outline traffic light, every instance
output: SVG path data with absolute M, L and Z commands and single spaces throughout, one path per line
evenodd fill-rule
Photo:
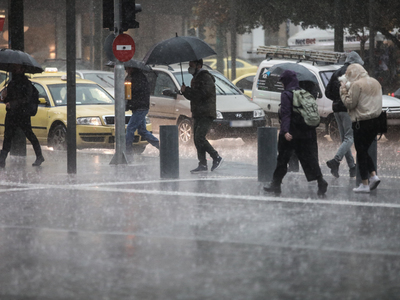
M 136 13 L 138 13 L 142 11 L 141 5 L 139 4 L 135 4 L 135 0 L 122 0 L 121 11 L 121 27 L 124 32 L 130 28 L 139 28 L 139 24 L 136 20 Z
M 136 14 L 142 11 L 141 4 L 135 4 L 135 0 L 120 0 L 120 10 L 121 30 L 126 31 L 131 28 L 139 28 L 139 24 L 136 20 Z M 103 28 L 109 28 L 111 31 L 114 30 L 114 0 L 103 0 Z

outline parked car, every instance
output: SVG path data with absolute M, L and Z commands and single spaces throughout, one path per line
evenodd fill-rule
M 252 88 L 254 80 L 256 73 L 254 72 L 255 73 L 251 73 L 245 74 L 239 77 L 232 81 L 232 83 L 236 85 L 244 94 L 251 98 L 252 96 Z
M 76 78 L 76 128 L 77 148 L 110 148 L 114 147 L 115 136 L 114 117 L 115 111 L 114 98 L 100 86 L 92 81 Z M 42 145 L 47 145 L 57 150 L 62 150 L 66 149 L 67 110 L 67 87 L 65 78 L 39 78 L 32 78 L 31 81 L 38 90 L 40 102 L 36 116 L 31 118 L 33 130 Z M 147 144 L 147 141 L 142 141 L 140 136 L 136 134 L 134 144 L 134 149 L 137 154 L 143 152 Z M 6 112 L 4 103 L 0 103 L 0 137 L 4 137 L 4 125 Z M 128 111 L 125 116 L 125 122 L 128 123 L 131 114 Z M 147 118 L 147 130 L 152 131 L 150 120 Z
M 243 75 L 257 71 L 257 66 L 252 64 L 249 62 L 239 58 L 237 58 L 236 61 L 236 77 L 239 77 Z M 231 63 L 231 59 L 230 56 L 228 60 L 228 58 L 224 58 L 224 73 L 225 77 L 231 79 L 231 70 L 232 68 Z M 215 58 L 208 58 L 203 60 L 203 63 L 211 68 L 215 70 L 217 69 L 217 59 Z
M 182 76 L 185 84 L 189 87 L 193 76 L 187 72 L 188 64 L 182 64 L 183 73 L 179 64 L 167 66 L 157 66 L 153 67 L 153 71 L 147 73 L 151 87 L 151 94 L 149 115 L 154 130 L 158 131 L 160 125 L 178 125 L 180 143 L 187 143 L 191 141 L 193 137 L 193 122 L 190 107 L 190 101 L 178 92 L 182 84 Z M 210 70 L 210 73 L 215 77 L 216 83 L 217 101 L 216 105 L 217 111 L 217 119 L 215 119 L 208 135 L 208 139 L 215 139 L 231 137 L 241 138 L 245 141 L 254 140 L 257 134 L 257 128 L 265 126 L 266 122 L 264 111 L 256 104 L 252 102 L 224 76 L 215 70 Z
M 81 78 L 91 80 L 95 82 L 101 86 L 109 93 L 114 97 L 114 72 L 95 70 L 76 70 L 76 74 L 80 76 Z
M 400 139 L 400 100 L 399 98 L 386 95 L 383 95 L 382 100 L 382 110 L 386 111 L 387 113 L 387 122 L 388 128 L 387 133 L 384 134 L 387 139 L 391 141 L 399 141 Z

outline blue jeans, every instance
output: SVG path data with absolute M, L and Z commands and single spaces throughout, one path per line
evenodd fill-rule
M 159 140 L 150 133 L 146 128 L 146 120 L 145 118 L 149 110 L 138 110 L 132 112 L 132 115 L 127 126 L 126 133 L 126 149 L 128 153 L 132 151 L 132 144 L 134 140 L 135 135 L 135 131 L 138 130 L 138 134 L 142 137 L 142 140 L 147 140 L 150 144 L 159 149 Z
M 337 162 L 341 162 L 344 156 L 350 169 L 355 166 L 354 160 L 353 156 L 351 152 L 351 147 L 354 141 L 353 135 L 352 122 L 350 117 L 347 112 L 335 112 L 334 114 L 338 127 L 340 136 L 342 143 L 339 148 L 334 158 Z

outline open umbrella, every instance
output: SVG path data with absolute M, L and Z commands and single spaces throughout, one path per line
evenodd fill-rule
M 128 61 L 123 63 L 125 68 L 135 68 L 144 71 L 148 71 L 146 72 L 152 71 L 152 68 L 148 65 L 147 65 L 142 61 L 137 60 L 133 59 L 131 59 Z M 106 65 L 106 66 L 113 67 L 115 66 L 115 62 L 113 61 L 109 61 Z
M 277 64 L 269 68 L 266 74 L 269 76 L 275 76 L 279 77 L 285 70 L 291 70 L 295 72 L 299 81 L 299 86 L 312 94 L 316 98 L 318 97 L 319 89 L 319 85 L 318 80 L 314 74 L 309 70 L 305 67 L 297 63 L 283 63 Z
M 188 36 L 177 36 L 172 38 L 162 41 L 156 44 L 148 51 L 143 60 L 144 63 L 149 65 L 156 64 L 166 65 L 202 59 L 203 58 L 209 56 L 217 54 L 207 43 L 200 39 L 196 37 Z M 181 69 L 182 77 L 182 83 L 183 81 L 183 74 Z
M 43 71 L 42 67 L 40 66 L 32 56 L 25 52 L 19 50 L 5 49 L 0 49 L 0 69 L 9 72 L 13 72 L 16 66 L 24 66 L 24 73 L 42 73 Z

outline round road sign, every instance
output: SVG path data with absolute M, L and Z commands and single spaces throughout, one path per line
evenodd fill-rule
M 114 55 L 119 61 L 124 62 L 129 61 L 133 56 L 135 52 L 135 45 L 134 41 L 131 36 L 130 36 L 126 34 L 120 34 L 114 39 L 112 49 L 113 47 L 113 53 Z

